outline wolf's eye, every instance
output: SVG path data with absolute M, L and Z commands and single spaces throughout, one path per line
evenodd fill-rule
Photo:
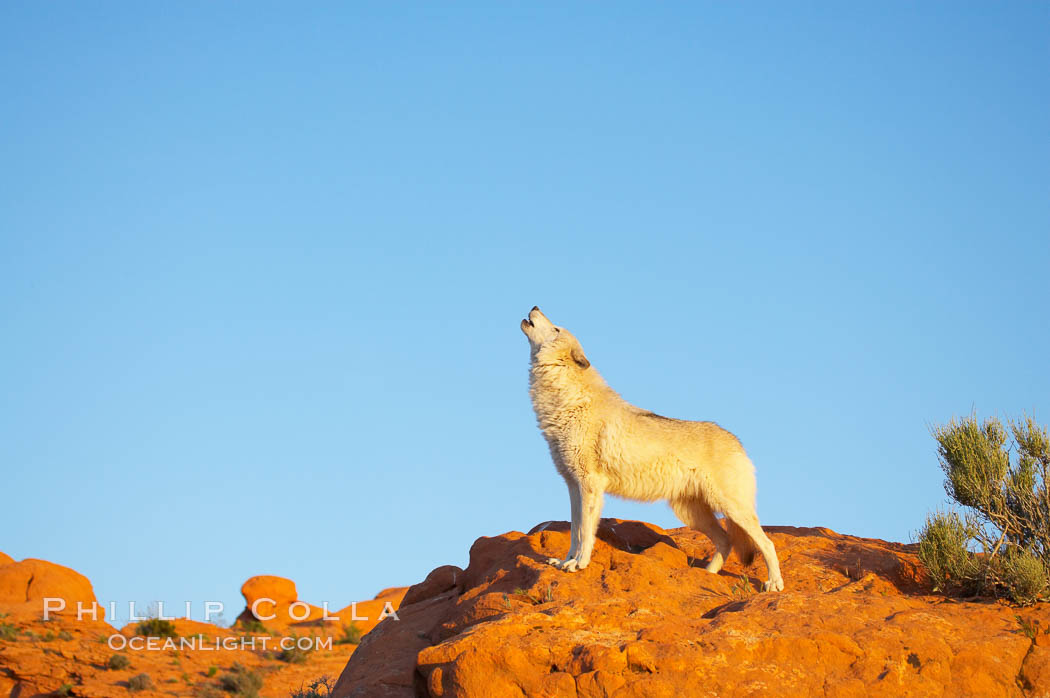
M 560 328 L 555 328 L 556 332 L 556 333 L 560 333 Z

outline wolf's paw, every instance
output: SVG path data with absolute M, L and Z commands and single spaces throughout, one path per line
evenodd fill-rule
M 580 565 L 579 561 L 575 558 L 569 558 L 564 560 L 560 560 L 555 558 L 550 558 L 546 561 L 551 565 L 566 572 L 574 572 L 578 570 L 582 570 L 587 564 Z
M 769 592 L 770 591 L 782 591 L 784 588 L 784 584 L 783 579 L 779 578 L 775 580 L 770 580 L 766 581 L 763 585 L 763 591 Z

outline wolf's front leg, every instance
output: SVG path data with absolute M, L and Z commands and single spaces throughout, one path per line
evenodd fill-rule
M 599 524 L 603 501 L 603 491 L 599 488 L 585 486 L 581 488 L 583 517 L 581 522 L 580 541 L 580 547 L 577 557 L 577 569 L 582 570 L 589 564 L 595 543 L 596 531 Z
M 593 550 L 596 532 L 601 513 L 603 494 L 601 489 L 581 483 L 577 486 L 575 503 L 576 507 L 573 513 L 574 522 L 572 529 L 574 535 L 568 558 L 564 560 L 548 559 L 549 563 L 563 570 L 571 572 L 584 569 L 589 563 Z
M 574 564 L 580 548 L 580 525 L 582 517 L 582 497 L 579 483 L 570 477 L 566 477 L 570 500 L 571 527 L 570 548 L 567 556 L 563 561 L 556 558 L 548 558 L 548 563 L 561 569 L 567 569 L 570 562 Z

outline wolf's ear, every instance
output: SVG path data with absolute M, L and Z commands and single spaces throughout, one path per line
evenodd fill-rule
M 578 366 L 584 369 L 588 368 L 590 364 L 582 349 L 582 347 L 577 344 L 572 347 L 571 352 L 571 357 Z

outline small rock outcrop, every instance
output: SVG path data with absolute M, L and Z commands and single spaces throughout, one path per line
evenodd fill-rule
M 91 583 L 86 577 L 72 569 L 43 560 L 29 558 L 16 563 L 9 555 L 0 553 L 0 601 L 5 613 L 21 616 L 27 615 L 38 616 L 42 611 L 44 598 L 60 598 L 66 603 L 63 613 L 75 615 L 78 601 L 85 607 L 91 607 L 96 599 Z
M 259 575 L 248 579 L 240 588 L 246 602 L 246 607 L 237 618 L 238 625 L 249 627 L 257 620 L 267 628 L 283 630 L 301 628 L 325 629 L 330 632 L 344 628 L 352 624 L 362 633 L 369 631 L 381 620 L 384 612 L 397 611 L 408 588 L 398 587 L 384 589 L 371 600 L 355 602 L 341 609 L 328 609 L 327 617 L 339 620 L 326 620 L 325 608 L 309 604 L 299 599 L 296 587 L 292 580 L 272 575 Z M 256 613 L 252 611 L 254 605 Z
M 544 563 L 549 556 L 563 557 L 569 545 L 569 526 L 566 522 L 544 523 L 525 534 L 514 532 L 474 542 L 468 567 L 440 566 L 407 592 L 397 620 L 387 618 L 368 634 L 341 674 L 333 698 L 364 696 L 550 696 L 585 697 L 722 696 L 1044 696 L 1050 694 L 1050 609 L 1046 604 L 1023 610 L 993 601 L 951 599 L 930 594 L 914 546 L 842 535 L 823 528 L 767 527 L 781 561 L 787 588 L 783 593 L 756 593 L 765 571 L 761 563 L 746 571 L 733 556 L 722 572 L 713 576 L 701 568 L 714 549 L 704 535 L 688 529 L 664 530 L 639 522 L 603 519 L 591 566 L 578 573 L 564 573 Z

